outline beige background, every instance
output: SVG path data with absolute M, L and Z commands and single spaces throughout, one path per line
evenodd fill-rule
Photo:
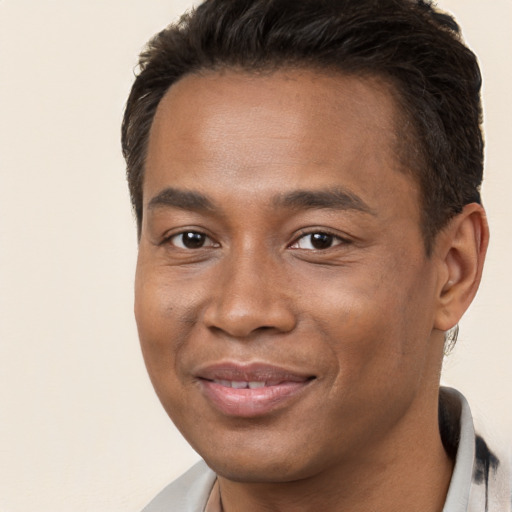
M 176 432 L 153 394 L 140 356 L 132 313 L 132 286 L 136 247 L 135 227 L 131 215 L 119 142 L 119 126 L 138 51 L 149 37 L 191 4 L 185 0 L 4 0 L 0 2 L 0 472 L 0 512 L 137 512 L 156 491 L 191 464 L 197 457 Z M 505 437 L 512 426 L 511 372 L 512 350 L 510 327 L 511 310 L 512 196 L 511 135 L 512 103 L 509 92 L 512 81 L 512 0 L 441 0 L 440 5 L 457 14 L 469 44 L 479 54 L 484 74 L 487 145 L 487 175 L 484 192 L 492 230 L 492 243 L 480 296 L 462 324 L 459 345 L 447 363 L 443 380 L 465 391 L 476 413 L 495 435 Z

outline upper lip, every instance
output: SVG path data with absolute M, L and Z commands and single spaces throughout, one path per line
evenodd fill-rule
M 258 382 L 304 382 L 315 377 L 314 375 L 299 371 L 260 362 L 248 363 L 239 363 L 226 361 L 203 366 L 195 372 L 196 378 L 213 381 L 216 380 L 235 381 Z

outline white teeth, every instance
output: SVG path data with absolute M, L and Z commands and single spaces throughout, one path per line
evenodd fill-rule
M 214 382 L 224 387 L 230 387 L 236 389 L 254 389 L 261 388 L 265 386 L 265 381 L 249 381 L 251 382 L 243 381 L 239 381 L 219 380 L 215 379 Z
M 253 381 L 248 383 L 248 387 L 251 389 L 255 389 L 264 387 L 265 386 L 265 382 L 263 381 Z
M 247 388 L 248 384 L 247 382 L 243 381 L 232 381 L 231 383 L 231 387 L 235 389 L 242 389 Z

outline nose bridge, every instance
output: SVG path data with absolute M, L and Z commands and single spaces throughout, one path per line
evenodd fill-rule
M 218 271 L 217 290 L 205 313 L 205 323 L 211 328 L 219 329 L 234 337 L 246 337 L 258 330 L 273 330 L 281 332 L 286 332 L 294 328 L 295 322 L 295 317 L 283 286 L 282 273 L 278 259 L 268 251 L 247 242 L 246 244 L 232 250 L 226 257 Z

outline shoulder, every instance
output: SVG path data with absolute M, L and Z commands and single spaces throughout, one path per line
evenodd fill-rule
M 167 486 L 144 508 L 142 512 L 201 512 L 203 511 L 216 478 L 215 473 L 209 469 L 204 461 L 200 461 L 191 468 L 176 480 Z

